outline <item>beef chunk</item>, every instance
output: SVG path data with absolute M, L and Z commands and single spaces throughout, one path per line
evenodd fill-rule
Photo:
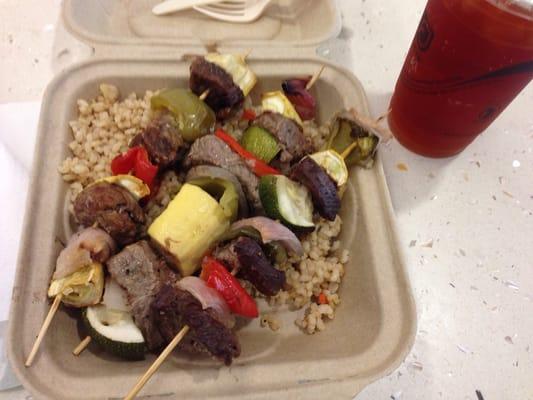
M 217 118 L 222 119 L 226 118 L 231 115 L 233 109 L 243 103 L 244 97 L 242 90 L 233 82 L 232 76 L 219 66 L 206 60 L 202 57 L 197 57 L 192 63 L 190 69 L 190 78 L 189 85 L 192 92 L 199 96 L 207 90 L 210 92 L 204 101 L 215 111 Z
M 176 282 L 178 276 L 159 258 L 146 241 L 140 241 L 126 247 L 119 253 L 108 260 L 107 265 L 108 271 L 118 284 L 126 290 L 128 301 L 132 308 L 133 317 L 136 324 L 142 332 L 150 350 L 155 351 L 161 348 L 165 343 L 154 320 L 151 310 L 151 305 L 156 295 L 164 285 Z
M 223 168 L 227 170 L 237 177 L 243 188 L 248 201 L 257 212 L 261 212 L 263 208 L 259 197 L 258 188 L 259 180 L 256 175 L 251 172 L 247 165 L 239 155 L 234 152 L 224 141 L 213 135 L 207 135 L 196 140 L 193 144 L 185 160 L 185 165 L 189 167 L 208 164 Z
M 274 296 L 284 287 L 286 279 L 284 272 L 279 270 L 272 266 L 263 251 L 260 245 L 254 240 L 245 236 L 241 236 L 222 247 L 215 250 L 214 256 L 231 269 L 238 269 L 237 276 L 250 282 L 262 293 L 268 296 Z
M 293 120 L 278 113 L 268 111 L 263 113 L 254 120 L 254 124 L 259 126 L 273 134 L 277 139 L 282 148 L 280 158 L 280 162 L 289 163 L 313 152 L 313 146 L 304 134 L 300 126 Z
M 131 142 L 129 147 L 142 146 L 146 149 L 150 159 L 153 163 L 158 165 L 162 169 L 172 165 L 178 160 L 179 153 L 178 152 L 184 144 L 183 138 L 174 125 L 171 116 L 165 115 L 154 121 L 148 126 L 144 132 L 137 134 Z
M 143 225 L 145 221 L 145 216 L 137 201 L 129 191 L 121 186 L 105 182 L 101 182 L 86 187 L 77 197 L 74 202 L 74 214 L 78 223 L 84 226 L 90 226 L 96 223 L 100 227 L 104 230 L 119 244 L 127 244 L 136 240 L 142 232 Z
M 316 163 L 312 158 L 307 157 L 293 167 L 290 174 L 290 178 L 304 185 L 309 189 L 314 205 L 321 216 L 333 222 L 340 209 L 341 203 L 337 190 L 337 185 L 321 166 Z
M 184 339 L 186 349 L 196 351 L 203 348 L 213 356 L 223 361 L 226 365 L 230 365 L 234 357 L 240 356 L 240 345 L 235 334 L 212 315 L 209 309 L 204 310 L 200 302 L 190 293 L 166 284 L 157 295 L 151 307 L 154 319 L 166 343 L 170 342 L 185 324 L 190 327 L 190 331 Z

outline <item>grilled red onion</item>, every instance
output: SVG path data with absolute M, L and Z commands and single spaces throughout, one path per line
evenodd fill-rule
M 61 251 L 56 262 L 56 268 L 53 277 L 54 280 L 63 278 L 90 264 L 92 262 L 97 262 L 104 263 L 114 253 L 116 246 L 114 241 L 111 236 L 101 229 L 90 227 L 74 234 L 69 240 L 66 247 Z
M 294 106 L 302 120 L 310 120 L 315 118 L 316 112 L 316 100 L 306 88 L 307 83 L 311 80 L 310 76 L 306 78 L 295 78 L 286 80 L 282 82 L 282 88 L 285 94 Z
M 300 241 L 291 230 L 279 223 L 269 218 L 259 216 L 241 220 L 236 222 L 231 226 L 230 230 L 238 229 L 249 226 L 257 230 L 260 234 L 264 244 L 274 241 L 279 242 L 285 249 L 298 255 L 303 255 L 303 248 Z
M 126 291 L 112 278 L 108 276 L 105 282 L 105 287 L 102 302 L 108 309 L 125 312 L 131 312 L 131 307 L 128 303 L 126 297 Z

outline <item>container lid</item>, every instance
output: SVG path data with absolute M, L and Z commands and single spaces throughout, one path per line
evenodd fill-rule
M 251 23 L 239 24 L 217 21 L 194 10 L 188 10 L 164 16 L 154 16 L 150 10 L 162 0 L 100 0 L 96 1 L 76 0 L 64 0 L 63 5 L 63 18 L 65 25 L 70 32 L 82 40 L 94 46 L 125 45 L 150 46 L 157 45 L 183 47 L 213 45 L 229 47 L 305 47 L 316 46 L 320 43 L 338 35 L 341 28 L 341 16 L 335 0 L 273 0 L 259 19 Z

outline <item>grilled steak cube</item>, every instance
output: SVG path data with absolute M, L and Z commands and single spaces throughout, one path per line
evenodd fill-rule
M 126 290 L 128 301 L 132 308 L 132 314 L 135 322 L 143 334 L 149 349 L 153 351 L 159 350 L 165 343 L 154 320 L 151 310 L 151 305 L 156 295 L 164 285 L 175 283 L 178 277 L 152 249 L 147 241 L 140 241 L 126 247 L 119 253 L 108 260 L 107 265 L 108 271 L 118 284 Z

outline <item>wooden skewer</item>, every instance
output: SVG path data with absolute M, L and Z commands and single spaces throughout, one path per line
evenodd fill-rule
M 200 101 L 201 100 L 204 101 L 207 97 L 209 95 L 209 91 L 211 90 L 207 89 L 199 96 Z
M 54 316 L 58 309 L 62 299 L 63 295 L 61 292 L 55 298 L 49 311 L 43 323 L 29 355 L 25 363 L 25 367 L 30 367 L 32 364 L 35 356 L 46 333 L 51 323 Z
M 324 65 L 322 65 L 320 69 L 315 73 L 307 84 L 306 86 L 306 90 L 310 90 L 312 87 L 317 81 L 324 70 L 326 66 Z
M 354 148 L 358 146 L 360 144 L 356 141 L 355 141 L 342 152 L 341 157 L 344 159 L 346 159 Z
M 186 325 L 180 331 L 174 338 L 167 346 L 150 367 L 126 396 L 123 400 L 133 400 L 138 393 L 166 359 L 179 343 L 188 332 L 190 327 Z
M 76 347 L 73 351 L 72 350 L 73 355 L 78 356 L 85 350 L 90 343 L 92 338 L 90 336 L 86 336 Z

